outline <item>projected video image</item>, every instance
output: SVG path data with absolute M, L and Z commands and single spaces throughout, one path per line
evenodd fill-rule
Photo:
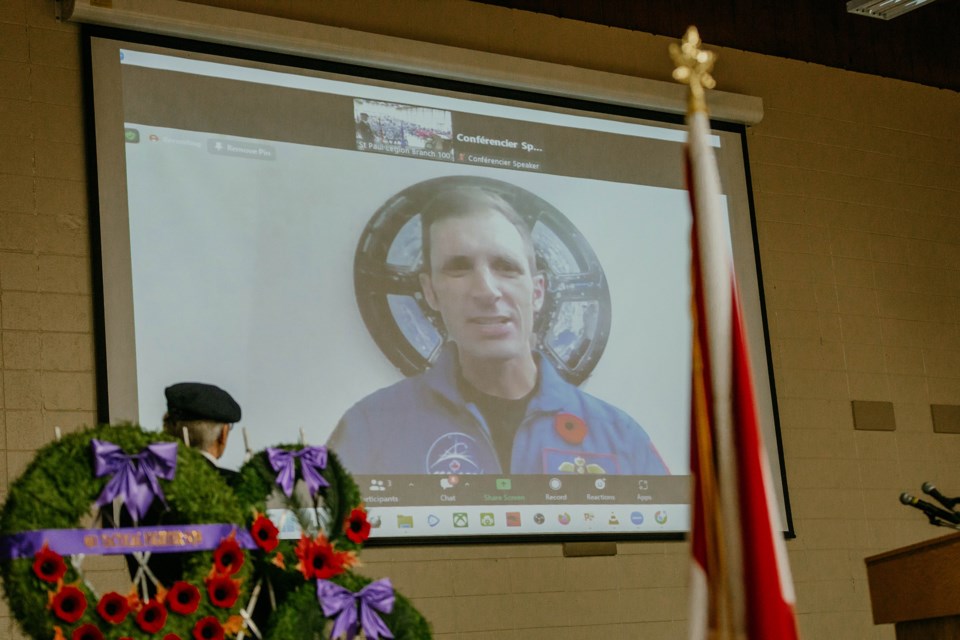
M 111 158 L 126 178 L 118 195 L 101 196 L 111 417 L 159 427 L 165 407 L 163 389 L 175 381 L 200 380 L 228 389 L 243 407 L 242 437 L 233 437 L 220 464 L 239 468 L 247 451 L 283 443 L 328 444 L 358 481 L 379 540 L 671 533 L 687 530 L 690 356 L 689 209 L 682 174 L 682 135 L 675 126 L 337 76 L 123 46 L 103 55 L 122 82 L 113 127 L 124 142 Z M 132 379 L 135 391 L 118 393 Z
M 417 366 L 411 377 L 364 398 L 347 412 L 329 443 L 355 473 L 437 474 L 486 473 L 538 474 L 569 473 L 663 475 L 669 471 L 644 429 L 623 411 L 578 389 L 603 351 L 610 323 L 610 299 L 602 268 L 586 241 L 560 212 L 541 199 L 498 179 L 452 176 L 417 184 L 394 197 L 371 221 L 359 246 L 355 275 L 356 293 L 368 328 L 396 364 Z M 391 261 L 391 228 L 401 229 L 397 236 L 407 258 L 404 265 Z M 404 238 L 404 233 L 422 238 L 419 252 L 411 251 L 416 239 Z M 545 241 L 538 248 L 533 229 Z M 409 355 L 426 355 L 411 363 Z M 412 335 L 419 347 L 405 340 Z M 596 345 L 590 358 L 583 358 Z

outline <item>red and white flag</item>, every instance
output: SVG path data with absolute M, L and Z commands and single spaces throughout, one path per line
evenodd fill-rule
M 695 109 L 688 115 L 687 178 L 693 215 L 692 262 L 693 371 L 691 402 L 691 468 L 693 477 L 690 639 L 795 640 L 798 636 L 794 611 L 795 596 L 783 541 L 779 510 L 773 495 L 769 466 L 760 435 L 743 323 L 730 250 L 728 224 L 723 212 L 719 179 L 706 109 Z

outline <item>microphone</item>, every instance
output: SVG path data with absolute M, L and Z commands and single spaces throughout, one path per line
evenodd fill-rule
M 948 509 L 953 510 L 958 503 L 960 503 L 960 498 L 948 498 L 941 494 L 931 482 L 924 482 L 922 486 L 922 491 L 926 494 L 931 496 Z
M 924 512 L 932 522 L 937 518 L 950 523 L 956 524 L 960 523 L 960 514 L 949 512 L 928 502 L 918 499 L 910 494 L 905 492 L 900 495 L 900 502 L 905 505 L 914 507 Z

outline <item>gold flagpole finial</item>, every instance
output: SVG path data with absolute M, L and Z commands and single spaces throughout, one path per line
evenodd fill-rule
M 688 84 L 690 88 L 688 103 L 688 109 L 690 113 L 698 111 L 707 112 L 705 97 L 705 89 L 713 89 L 717 84 L 710 74 L 716 59 L 716 53 L 701 48 L 702 43 L 697 28 L 691 25 L 685 34 L 679 46 L 672 42 L 669 47 L 670 54 L 676 66 L 672 75 L 678 81 Z

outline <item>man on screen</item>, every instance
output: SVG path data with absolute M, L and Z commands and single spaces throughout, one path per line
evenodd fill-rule
M 431 369 L 369 395 L 351 408 L 344 416 L 328 443 L 351 472 L 365 474 L 456 474 L 499 473 L 530 474 L 585 473 L 612 474 L 666 474 L 670 473 L 644 430 L 624 412 L 584 392 L 562 379 L 549 361 L 533 349 L 534 317 L 543 305 L 546 285 L 544 276 L 537 272 L 531 231 L 510 204 L 502 198 L 477 186 L 466 186 L 440 192 L 421 211 L 423 269 L 419 277 L 425 301 L 442 318 L 449 340 Z

